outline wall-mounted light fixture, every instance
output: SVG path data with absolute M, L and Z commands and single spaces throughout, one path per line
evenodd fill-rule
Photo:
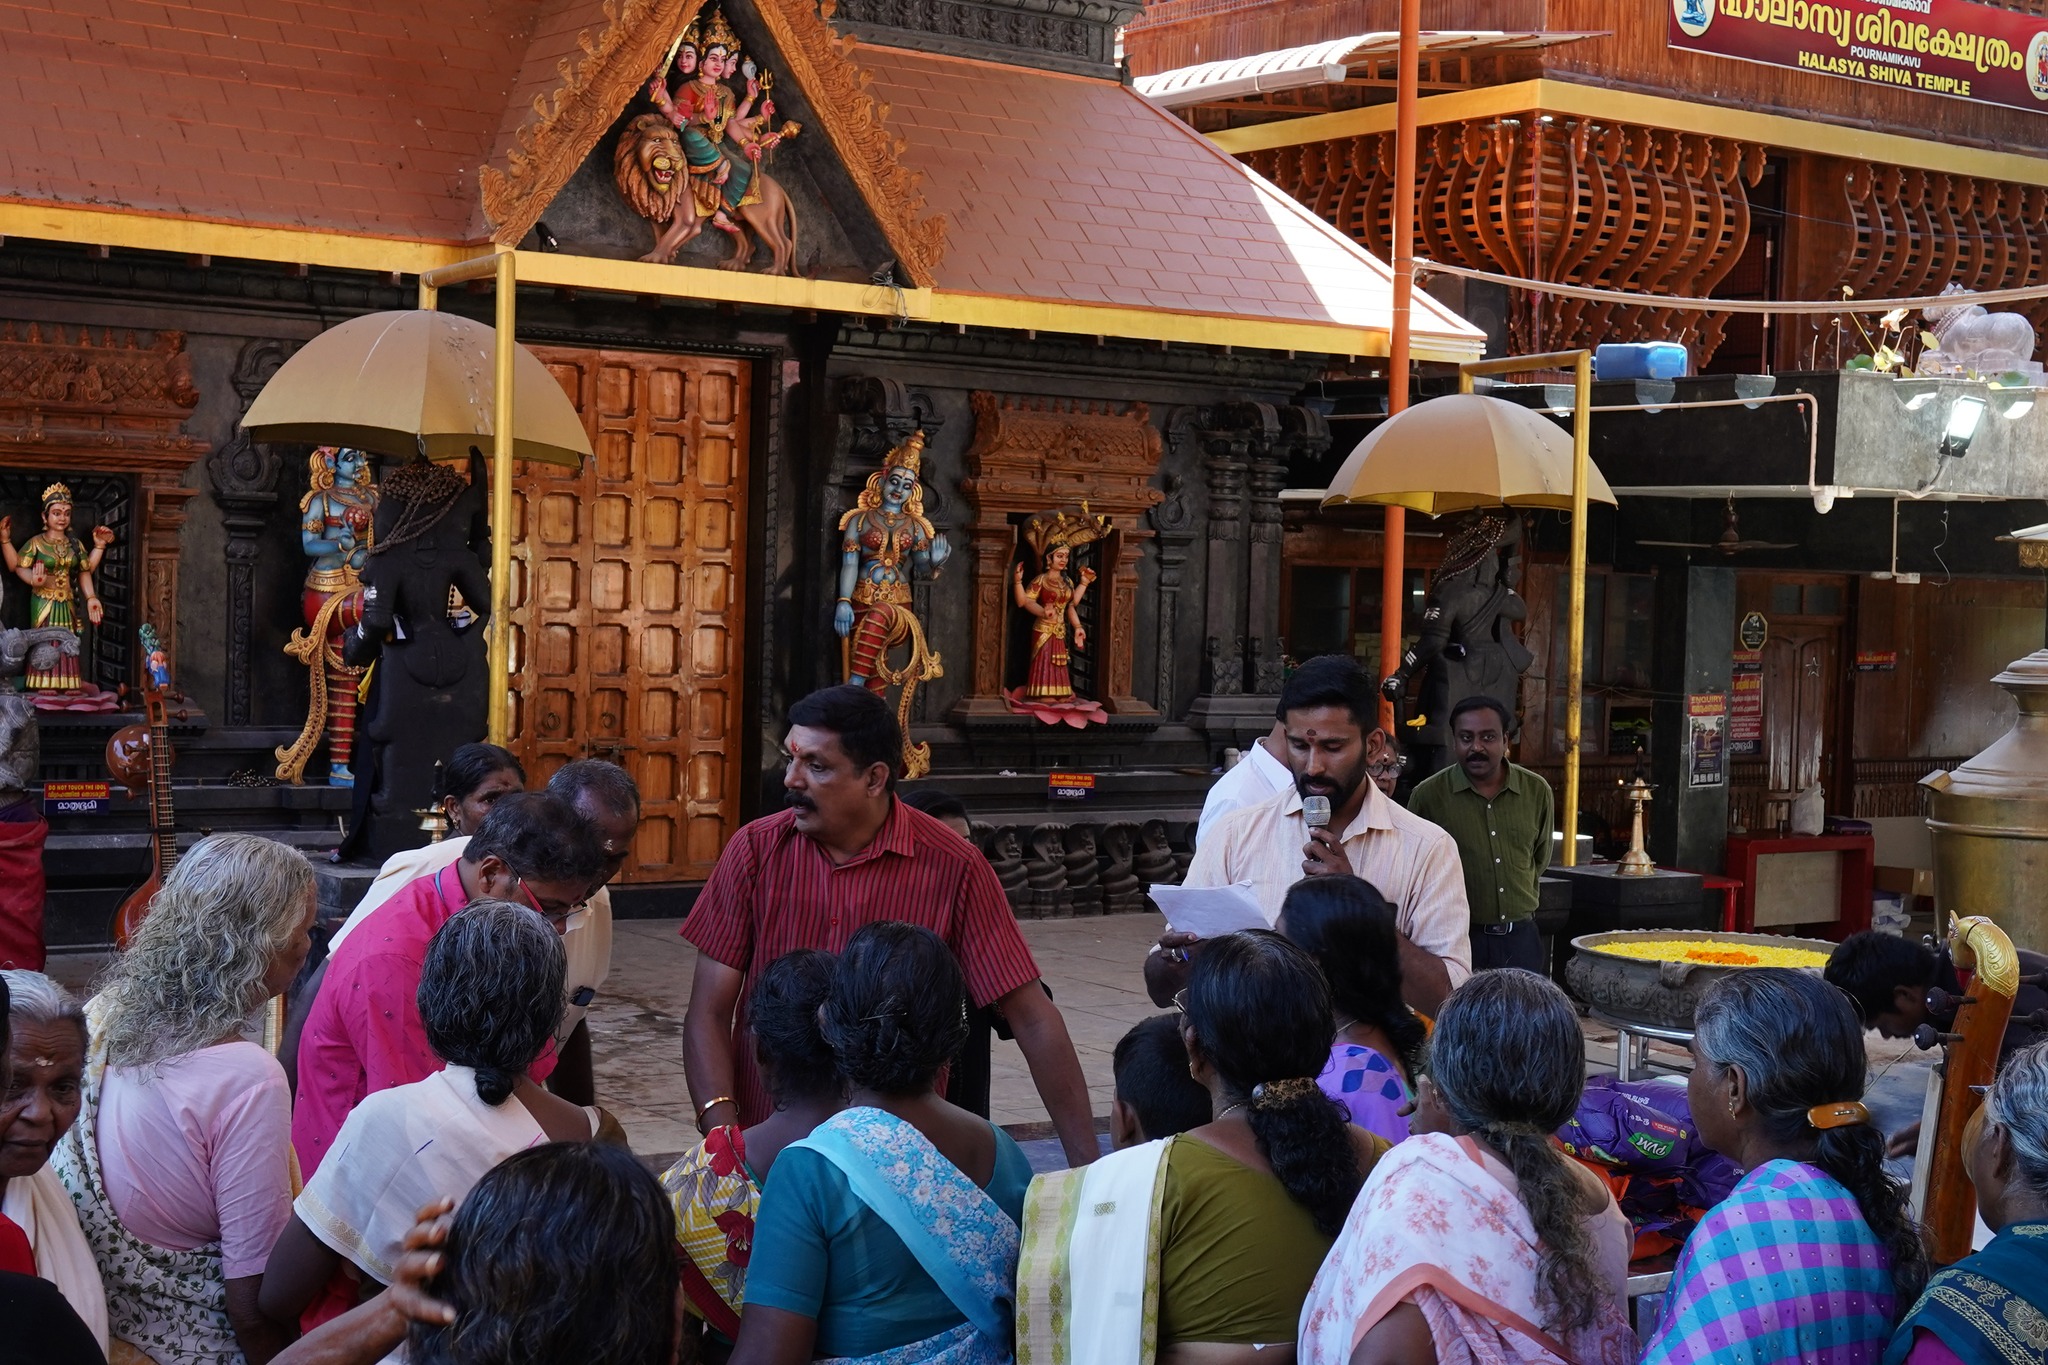
M 1987 399 L 1966 394 L 1957 396 L 1950 407 L 1947 422 L 1938 453 L 1944 459 L 1958 459 L 1964 456 L 1972 443 L 1987 409 Z

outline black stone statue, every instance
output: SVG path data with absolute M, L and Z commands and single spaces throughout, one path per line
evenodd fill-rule
M 1519 716 L 1519 682 L 1533 658 L 1514 631 L 1513 624 L 1526 618 L 1528 607 L 1517 591 L 1521 574 L 1522 524 L 1519 515 L 1504 508 L 1474 510 L 1454 531 L 1428 592 L 1419 637 L 1381 688 L 1400 707 L 1415 672 L 1423 673 L 1417 726 L 1409 729 L 1405 715 L 1400 740 L 1411 755 L 1410 772 L 1417 781 L 1447 764 L 1450 744 L 1447 710 L 1465 697 L 1483 695 L 1501 702 L 1510 716 Z
M 362 566 L 362 621 L 344 636 L 344 659 L 352 668 L 378 663 L 357 752 L 369 751 L 357 765 L 358 801 L 356 822 L 342 851 L 380 862 L 391 853 L 420 843 L 416 812 L 432 803 L 434 771 L 461 744 L 485 738 L 488 677 L 485 632 L 491 589 L 483 558 L 486 471 L 481 454 L 473 449 L 469 479 L 445 466 L 416 461 L 386 475 L 374 517 L 372 545 Z M 451 613 L 450 587 L 460 594 L 462 608 Z

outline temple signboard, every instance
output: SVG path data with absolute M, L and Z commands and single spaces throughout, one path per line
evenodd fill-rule
M 2048 113 L 2048 26 L 2040 17 L 1962 0 L 1672 0 L 1667 40 L 1670 47 L 1972 101 Z

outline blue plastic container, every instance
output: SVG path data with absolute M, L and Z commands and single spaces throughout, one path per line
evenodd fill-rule
M 1594 357 L 1594 375 L 1597 380 L 1675 379 L 1689 374 L 1689 355 L 1685 346 L 1674 342 L 1643 342 L 1620 344 L 1603 344 L 1596 347 Z

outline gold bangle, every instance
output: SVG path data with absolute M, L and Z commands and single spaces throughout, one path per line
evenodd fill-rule
M 737 1104 L 733 1096 L 723 1095 L 717 1097 L 701 1106 L 697 1111 L 695 1121 L 701 1133 L 705 1117 L 710 1110 L 722 1104 Z

